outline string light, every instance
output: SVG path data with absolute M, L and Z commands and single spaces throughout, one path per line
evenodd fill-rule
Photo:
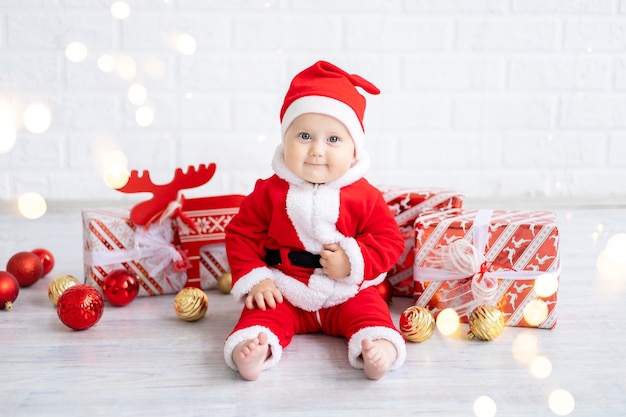
M 51 114 L 49 109 L 45 105 L 37 103 L 29 106 L 25 111 L 23 115 L 23 122 L 26 129 L 32 133 L 36 134 L 45 132 L 49 127 L 51 123 Z
M 128 92 L 128 97 L 130 102 L 135 105 L 139 106 L 145 103 L 147 96 L 147 92 L 146 88 L 142 85 L 138 83 L 134 83 L 129 86 Z
M 473 402 L 473 411 L 476 417 L 494 417 L 496 414 L 497 406 L 494 400 L 488 396 L 480 396 Z
M 67 58 L 72 62 L 77 62 L 75 63 L 81 62 L 86 59 L 88 52 L 87 47 L 83 43 L 79 42 L 72 42 L 67 45 L 65 52 Z
M 21 195 L 18 200 L 18 209 L 21 214 L 25 217 L 29 219 L 36 219 L 44 215 L 47 210 L 47 205 L 45 199 L 40 195 L 36 193 L 32 192 L 28 192 Z
M 104 173 L 103 177 L 105 184 L 111 188 L 116 189 L 120 188 L 125 185 L 128 181 L 130 175 L 126 166 L 117 165 L 113 165 L 106 169 Z
M 537 355 L 538 349 L 538 339 L 536 335 L 528 331 L 524 331 L 517 336 L 513 342 L 511 348 L 513 356 L 519 363 L 528 364 L 532 362 Z
M 531 361 L 530 368 L 530 372 L 535 378 L 542 379 L 548 378 L 552 371 L 552 365 L 549 359 L 543 356 L 537 356 Z
M 533 300 L 526 305 L 523 312 L 523 316 L 526 322 L 531 326 L 537 326 L 541 324 L 547 318 L 549 311 L 547 304 L 542 300 Z
M 177 36 L 176 43 L 176 47 L 179 52 L 184 55 L 191 55 L 195 53 L 197 45 L 195 39 L 190 35 L 182 33 Z
M 446 308 L 440 312 L 437 316 L 436 322 L 436 326 L 440 333 L 446 336 L 451 335 L 457 331 L 459 327 L 460 321 L 458 314 L 454 309 L 450 308 Z
M 132 80 L 136 75 L 137 67 L 135 62 L 133 58 L 126 55 L 122 55 L 117 57 L 115 66 L 115 70 L 120 77 L 125 80 Z
M 549 397 L 549 407 L 551 411 L 557 415 L 562 416 L 568 415 L 574 410 L 575 406 L 575 402 L 574 398 L 571 393 L 565 390 L 561 389 L 557 389 L 552 392 Z
M 146 127 L 152 124 L 154 120 L 155 115 L 153 109 L 148 106 L 144 105 L 137 109 L 135 117 L 137 124 L 142 127 Z
M 124 1 L 115 1 L 111 6 L 110 10 L 113 17 L 119 20 L 123 20 L 127 18 L 130 14 L 130 8 L 128 4 Z
M 549 273 L 545 273 L 538 276 L 535 280 L 534 285 L 534 289 L 538 296 L 544 298 L 549 297 L 556 293 L 558 286 L 558 278 L 556 275 Z
M 116 67 L 116 60 L 114 56 L 109 54 L 103 54 L 98 58 L 97 63 L 99 69 L 104 72 L 108 73 L 113 71 Z

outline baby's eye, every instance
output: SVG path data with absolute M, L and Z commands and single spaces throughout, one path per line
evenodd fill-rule
M 328 138 L 328 141 L 331 143 L 337 143 L 341 140 L 336 136 L 332 136 Z
M 309 133 L 305 132 L 300 132 L 302 133 L 299 133 L 298 137 L 304 140 L 309 140 L 311 139 L 311 135 Z

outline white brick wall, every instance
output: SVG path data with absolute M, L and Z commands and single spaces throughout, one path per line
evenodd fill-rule
M 190 196 L 250 192 L 255 178 L 270 175 L 270 161 L 279 137 L 278 112 L 291 76 L 320 58 L 329 60 L 378 84 L 383 94 L 368 98 L 367 146 L 375 158 L 369 177 L 373 183 L 456 188 L 477 199 L 565 198 L 585 202 L 626 202 L 626 0 L 131 0 L 131 15 L 125 20 L 114 19 L 109 10 L 113 0 L 0 0 L 0 99 L 17 114 L 17 142 L 11 151 L 0 155 L 0 202 L 11 203 L 22 193 L 35 190 L 49 200 L 121 200 L 129 197 L 108 188 L 101 179 L 105 151 L 118 148 L 127 156 L 129 169 L 150 169 L 156 182 L 168 182 L 175 168 L 216 161 L 219 171 L 209 185 L 185 194 Z M 135 121 L 136 106 L 129 102 L 126 91 L 132 82 L 142 83 L 148 91 L 148 104 L 155 112 L 155 122 L 142 128 Z M 43 102 L 52 110 L 51 126 L 37 135 L 25 129 L 20 118 L 29 104 Z M 136 63 L 136 74 L 128 79 L 99 70 L 97 60 L 102 54 L 125 55 Z M 77 64 L 66 59 L 65 47 L 76 40 L 88 47 L 88 58 Z M 191 34 L 198 47 L 193 55 L 181 55 L 174 46 L 179 33 Z

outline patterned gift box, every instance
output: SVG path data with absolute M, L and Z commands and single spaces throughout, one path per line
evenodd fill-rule
M 187 286 L 198 287 L 203 287 L 210 284 L 212 289 L 217 284 L 210 280 L 208 276 L 221 268 L 227 270 L 227 264 L 221 257 L 218 244 L 223 243 L 225 238 L 225 228 L 232 218 L 238 213 L 241 202 L 245 196 L 241 195 L 225 195 L 183 200 L 182 206 L 182 215 L 175 218 L 178 229 L 178 243 L 186 250 L 191 266 L 187 272 Z M 216 253 L 216 261 L 220 265 L 212 264 L 212 260 L 208 259 L 208 254 Z
M 560 269 L 559 236 L 554 213 L 545 211 L 497 210 L 463 210 L 456 209 L 420 216 L 415 223 L 416 250 L 414 267 L 415 287 L 414 301 L 416 305 L 428 307 L 435 315 L 444 308 L 454 308 L 464 322 L 471 310 L 481 304 L 495 305 L 503 312 L 508 326 L 554 328 L 557 320 L 557 292 Z
M 175 229 L 171 220 L 167 219 L 160 225 L 154 224 L 147 228 L 135 225 L 130 219 L 130 208 L 106 208 L 102 209 L 87 209 L 82 212 L 83 224 L 84 262 L 85 282 L 101 290 L 104 279 L 112 270 L 125 269 L 135 274 L 138 278 L 140 286 L 138 296 L 143 296 L 175 293 L 184 287 L 187 280 L 186 270 L 187 264 L 182 252 L 172 243 L 175 236 Z
M 412 297 L 414 292 L 413 268 L 415 249 L 415 232 L 413 225 L 417 217 L 422 213 L 437 210 L 446 210 L 454 208 L 461 208 L 463 204 L 463 194 L 453 190 L 430 188 L 406 188 L 390 186 L 382 186 L 378 189 L 382 192 L 384 198 L 395 217 L 405 242 L 405 250 L 400 259 L 388 273 L 387 278 L 392 285 L 394 295 Z
M 201 285 L 203 289 L 214 289 L 218 287 L 218 281 L 223 274 L 230 272 L 230 268 L 228 264 L 225 243 L 216 243 L 207 245 L 200 248 L 199 268 Z

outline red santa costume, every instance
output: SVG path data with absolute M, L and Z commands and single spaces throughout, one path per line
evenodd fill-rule
M 242 302 L 251 289 L 261 281 L 271 278 L 286 300 L 275 309 L 251 310 L 244 307 L 239 321 L 225 343 L 224 353 L 227 364 L 236 370 L 232 357 L 233 349 L 243 341 L 256 338 L 261 330 L 267 334 L 271 355 L 264 365 L 267 370 L 281 359 L 283 349 L 295 334 L 317 332 L 346 337 L 350 364 L 356 368 L 363 368 L 361 340 L 386 339 L 396 347 L 397 357 L 390 370 L 400 367 L 405 359 L 405 342 L 393 323 L 386 303 L 375 287 L 385 279 L 386 273 L 403 253 L 404 243 L 396 223 L 380 192 L 362 177 L 369 167 L 369 157 L 364 148 L 363 117 L 366 99 L 356 90 L 357 86 L 372 94 L 380 93 L 376 87 L 359 76 L 349 74 L 329 63 L 320 61 L 296 76 L 291 84 L 281 111 L 282 135 L 297 116 L 306 113 L 318 113 L 335 117 L 347 127 L 355 143 L 356 159 L 349 171 L 336 180 L 322 184 L 312 184 L 294 174 L 285 166 L 283 144 L 277 147 L 272 163 L 275 174 L 268 179 L 258 180 L 253 191 L 241 204 L 239 213 L 226 228 L 226 247 L 233 280 L 232 295 Z M 351 265 L 350 276 L 334 281 L 324 274 L 315 257 L 325 244 L 338 243 L 347 254 Z

